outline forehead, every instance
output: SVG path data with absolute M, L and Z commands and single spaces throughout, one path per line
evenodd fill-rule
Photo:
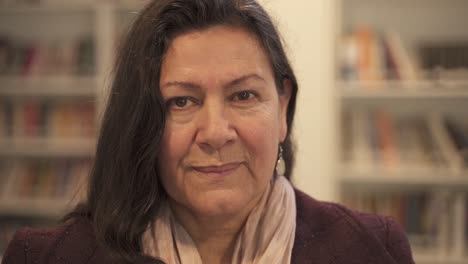
M 161 70 L 161 82 L 190 79 L 191 81 L 206 82 L 217 82 L 228 81 L 239 76 L 250 74 L 256 74 L 264 78 L 273 79 L 272 69 L 265 51 L 260 42 L 255 35 L 240 27 L 222 26 L 215 26 L 199 31 L 194 31 L 178 36 L 172 41 L 164 58 Z

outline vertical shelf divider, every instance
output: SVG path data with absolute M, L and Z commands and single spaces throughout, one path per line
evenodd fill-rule
M 458 258 L 462 258 L 465 256 L 466 246 L 466 240 L 465 236 L 466 232 L 466 198 L 467 198 L 465 193 L 457 193 L 455 197 L 454 206 L 454 214 L 453 237 L 454 244 L 453 247 L 453 256 Z
M 97 101 L 96 110 L 97 116 L 96 121 L 99 125 L 105 106 L 112 79 L 112 66 L 116 55 L 115 49 L 116 15 L 116 9 L 114 4 L 107 2 L 96 4 L 95 8 L 96 12 L 95 29 L 96 53 L 96 75 L 97 79 L 96 100 Z

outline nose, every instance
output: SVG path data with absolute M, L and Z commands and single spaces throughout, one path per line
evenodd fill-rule
M 232 120 L 226 112 L 225 106 L 221 103 L 210 103 L 206 102 L 198 118 L 199 125 L 195 140 L 200 147 L 202 149 L 206 151 L 216 151 L 233 142 L 237 135 L 232 123 Z

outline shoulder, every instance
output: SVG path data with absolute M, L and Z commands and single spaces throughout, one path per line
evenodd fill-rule
M 18 231 L 8 246 L 2 264 L 51 263 L 95 263 L 94 259 L 101 258 L 97 249 L 97 245 L 92 226 L 87 220 L 78 218 L 69 221 L 58 227 L 47 229 L 41 229 L 25 228 Z
M 406 236 L 401 228 L 392 218 L 374 214 L 358 212 L 350 209 L 342 205 L 334 203 L 318 201 L 298 190 L 295 190 L 296 198 L 297 216 L 296 237 L 295 246 L 299 248 L 320 247 L 324 251 L 332 250 L 339 253 L 341 257 L 335 256 L 337 258 L 348 258 L 349 263 L 349 257 L 361 259 L 355 263 L 361 263 L 366 259 L 377 260 L 381 263 L 414 263 L 412 259 L 411 250 Z M 387 262 L 381 260 L 385 258 L 389 258 Z M 298 253 L 303 252 L 299 249 Z M 338 261 L 335 263 L 342 263 Z

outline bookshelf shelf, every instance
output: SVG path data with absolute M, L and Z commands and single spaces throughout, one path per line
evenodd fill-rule
M 378 170 L 361 171 L 346 169 L 348 170 L 343 170 L 342 177 L 340 178 L 341 182 L 347 186 L 352 186 L 362 188 L 381 188 L 398 190 L 405 189 L 425 189 L 430 188 L 468 191 L 468 171 L 460 173 L 454 173 L 447 170 L 440 170 L 421 172 L 407 171 L 393 172 Z
M 409 235 L 416 263 L 431 264 L 455 264 L 468 263 L 468 213 L 468 121 L 466 117 L 468 112 L 468 33 L 465 28 L 463 9 L 467 10 L 468 2 L 463 0 L 449 1 L 432 0 L 388 1 L 356 0 L 338 0 L 336 45 L 340 47 L 334 55 L 338 60 L 334 73 L 335 98 L 338 110 L 335 130 L 343 132 L 335 141 L 339 142 L 335 179 L 340 201 L 358 210 L 377 212 L 394 217 Z
M 16 3 L 14 4 L 0 4 L 0 14 L 16 15 L 37 14 L 47 14 L 59 12 L 73 12 L 92 11 L 95 5 L 90 1 L 59 1 L 55 2 L 47 2 L 28 4 L 25 3 L 21 4 Z
M 1 55 L 0 62 L 0 257 L 4 247 L 15 231 L 22 226 L 43 226 L 52 225 L 74 205 L 76 188 L 78 197 L 85 188 L 85 179 L 91 168 L 95 149 L 96 133 L 102 109 L 115 55 L 117 35 L 117 26 L 128 21 L 119 21 L 122 11 L 132 13 L 140 9 L 142 1 L 46 0 L 33 1 L 0 1 L 0 55 L 11 54 L 13 59 Z
M 427 254 L 415 252 L 414 255 L 415 263 L 422 264 L 464 264 L 468 263 L 468 258 L 458 257 L 448 257 L 441 255 Z
M 0 96 L 7 96 L 11 97 L 22 96 L 38 96 L 42 97 L 44 96 L 75 97 L 94 97 L 96 94 L 96 90 L 97 82 L 95 77 L 61 76 L 48 76 L 26 77 L 16 77 L 12 76 L 8 77 L 2 76 L 4 77 L 0 77 L 0 83 L 2 83 L 2 87 L 0 89 Z
M 2 215 L 17 216 L 22 216 L 27 217 L 36 216 L 55 219 L 63 215 L 68 210 L 74 206 L 66 199 L 61 200 L 50 198 L 46 199 L 42 198 L 38 198 L 14 199 L 10 198 L 6 199 L 0 199 L 0 210 L 2 213 Z
M 10 140 L 0 140 L 0 156 L 15 157 L 65 157 L 89 157 L 93 155 L 94 147 L 94 139 L 71 139 L 61 140 L 39 139 L 14 139 Z
M 344 88 L 341 94 L 342 99 L 361 99 L 365 100 L 380 99 L 464 99 L 462 98 L 468 99 L 468 81 L 458 82 L 435 83 L 427 81 L 429 82 L 407 82 L 409 83 L 399 82 L 371 83 L 372 82 L 362 83 L 352 83 L 342 82 L 338 85 Z

